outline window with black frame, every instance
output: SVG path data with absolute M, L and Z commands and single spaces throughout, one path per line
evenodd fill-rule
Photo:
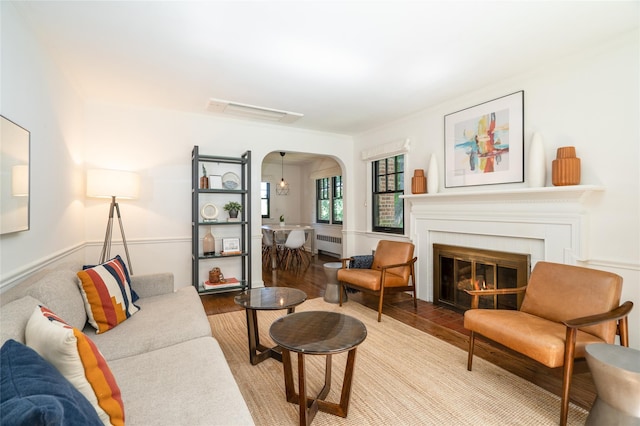
M 401 197 L 404 193 L 404 154 L 375 161 L 372 164 L 372 186 L 373 190 L 372 199 L 372 230 L 375 232 L 381 232 L 399 234 L 404 234 L 404 203 Z
M 330 178 L 328 177 L 316 180 L 316 222 L 321 223 L 342 224 L 343 218 L 343 193 L 342 176 L 335 176 Z
M 261 205 L 261 214 L 262 218 L 270 218 L 270 182 L 261 182 L 260 193 L 261 201 L 260 199 Z
M 331 213 L 331 203 L 330 178 L 322 178 L 316 180 L 316 223 L 330 223 Z
M 332 178 L 332 224 L 342 224 L 343 220 L 343 191 L 342 176 L 336 176 Z

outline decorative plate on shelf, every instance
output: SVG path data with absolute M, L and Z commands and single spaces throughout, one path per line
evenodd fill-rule
M 239 188 L 240 184 L 240 179 L 238 175 L 232 172 L 226 172 L 222 177 L 222 184 L 224 188 L 225 189 L 234 190 Z
M 215 221 L 218 215 L 218 208 L 212 203 L 208 203 L 204 205 L 203 205 L 200 212 L 202 217 L 205 221 Z

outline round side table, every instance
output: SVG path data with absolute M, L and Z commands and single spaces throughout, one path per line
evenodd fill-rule
M 298 289 L 283 287 L 265 287 L 261 288 L 257 288 L 246 291 L 234 298 L 235 303 L 245 308 L 246 313 L 249 351 L 249 358 L 252 365 L 256 365 L 268 358 L 273 358 L 282 362 L 282 354 L 279 347 L 270 348 L 261 344 L 259 338 L 257 311 L 262 310 L 278 310 L 287 309 L 287 314 L 291 314 L 295 311 L 295 307 L 304 302 L 307 298 L 307 294 Z
M 586 421 L 586 425 L 640 425 L 640 351 L 635 349 L 611 344 L 590 344 L 585 347 L 587 361 L 597 390 L 597 397 Z
M 342 268 L 342 262 L 330 262 L 324 264 L 323 267 L 327 282 L 323 298 L 325 302 L 332 303 L 339 303 L 339 290 L 340 286 L 337 280 L 337 271 Z M 343 289 L 343 302 L 346 302 L 348 300 L 347 296 L 346 289 Z

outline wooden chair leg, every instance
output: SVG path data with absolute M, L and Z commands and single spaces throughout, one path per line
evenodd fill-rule
M 380 322 L 381 322 L 382 309 L 383 305 L 384 290 L 384 286 L 381 286 L 380 295 L 379 294 L 378 312 L 378 316 L 377 321 Z
M 468 356 L 468 360 L 467 367 L 468 371 L 472 371 L 472 362 L 474 349 L 475 337 L 475 332 L 471 330 L 470 335 L 469 341 Z
M 575 342 L 577 333 L 577 329 L 569 327 L 567 327 L 565 345 L 565 350 L 563 372 L 563 380 L 561 398 L 561 403 L 560 426 L 566 426 L 568 417 L 569 400 L 570 386 L 573 372 L 575 348 Z
M 417 309 L 417 293 L 416 288 L 415 273 L 415 269 L 413 263 L 411 266 L 411 281 L 413 285 L 413 296 L 414 308 Z
M 338 282 L 339 296 L 339 306 L 342 306 L 343 301 L 343 297 L 344 287 L 342 282 L 340 281 Z

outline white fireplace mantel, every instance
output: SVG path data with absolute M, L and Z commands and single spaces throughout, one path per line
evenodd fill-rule
M 591 194 L 604 191 L 605 187 L 594 185 L 576 185 L 571 186 L 470 191 L 451 191 L 442 193 L 406 195 L 404 197 L 410 205 L 410 226 L 412 239 L 416 245 L 418 260 L 417 272 L 418 296 L 422 299 L 430 301 L 433 296 L 433 244 L 437 243 L 529 254 L 533 265 L 540 260 L 571 264 L 588 259 L 588 211 L 587 200 Z
M 591 193 L 596 192 L 604 191 L 604 187 L 596 185 L 573 185 L 569 186 L 540 187 L 532 188 L 521 188 L 502 190 L 458 191 L 430 194 L 409 194 L 402 196 L 412 203 L 421 201 L 441 203 L 471 202 L 475 202 L 479 201 L 484 202 L 507 202 L 511 201 L 532 202 L 567 201 L 584 202 Z

